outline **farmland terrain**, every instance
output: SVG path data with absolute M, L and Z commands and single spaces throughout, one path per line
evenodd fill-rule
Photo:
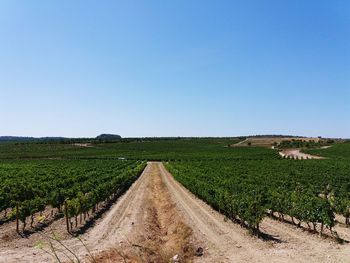
M 284 141 L 288 141 L 297 140 L 308 142 L 312 141 L 317 142 L 321 139 L 317 138 L 299 137 L 288 137 L 281 136 L 277 137 L 249 137 L 237 143 L 232 145 L 232 146 L 237 147 L 251 146 L 264 147 L 270 147 L 279 144 Z
M 192 260 L 199 262 L 282 262 L 347 262 L 350 251 L 349 245 L 342 245 L 298 229 L 288 224 L 267 218 L 262 223 L 262 229 L 275 237 L 277 241 L 265 241 L 249 235 L 246 230 L 231 222 L 197 198 L 177 182 L 173 178 L 161 163 L 149 163 L 144 172 L 128 191 L 93 228 L 80 237 L 98 262 L 153 262 L 166 262 L 177 254 L 182 263 Z M 31 247 L 30 238 L 24 247 L 0 247 L 0 257 L 2 262 L 49 262 L 54 261 L 52 257 L 39 249 Z M 79 257 L 86 257 L 87 251 L 78 240 L 71 238 L 60 240 Z M 340 226 L 339 231 L 350 240 L 350 230 Z M 195 251 L 199 248 L 204 248 L 204 256 L 195 257 Z M 65 258 L 64 254 L 58 252 L 59 257 Z
M 105 143 L 84 141 L 71 143 L 0 143 L 0 262 L 57 262 L 57 257 L 62 261 L 107 262 L 330 262 L 347 262 L 350 254 L 350 195 L 350 165 L 348 161 L 349 143 L 338 143 L 327 146 L 312 143 L 312 149 L 301 149 L 298 154 L 316 155 L 317 159 L 295 160 L 281 158 L 278 149 L 237 144 L 246 138 L 201 138 L 185 139 L 172 138 L 122 141 Z M 281 141 L 282 145 L 300 144 L 293 139 L 289 142 Z

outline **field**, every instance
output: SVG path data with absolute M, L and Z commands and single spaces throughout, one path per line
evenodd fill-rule
M 317 138 L 297 137 L 282 137 L 284 136 L 278 137 L 265 137 L 261 136 L 263 137 L 249 137 L 237 143 L 232 145 L 232 146 L 237 147 L 251 146 L 260 147 L 266 147 L 268 148 L 276 145 L 281 143 L 285 141 L 300 141 L 309 142 L 314 141 L 312 142 L 317 142 L 321 139 Z
M 349 142 L 340 143 L 333 145 L 330 147 L 325 147 L 317 149 L 309 149 L 304 152 L 306 152 L 311 154 L 316 155 L 327 157 L 333 159 L 340 159 L 349 160 L 350 158 L 350 142 L 348 141 Z
M 142 171 L 145 165 L 145 162 L 129 161 L 108 161 L 102 160 L 96 161 L 66 160 L 62 161 L 52 160 L 40 161 L 22 161 L 4 162 L 0 164 L 0 180 L 2 181 L 0 189 L 0 211 L 3 214 L 1 220 L 6 221 L 16 217 L 17 228 L 16 231 L 20 234 L 19 225 L 20 220 L 23 225 L 22 234 L 26 233 L 26 227 L 29 216 L 31 220 L 30 226 L 33 228 L 35 224 L 41 224 L 44 222 L 35 222 L 35 215 L 46 210 L 47 206 L 51 207 L 53 216 L 63 212 L 69 222 L 74 216 L 76 221 L 78 216 L 86 215 L 90 210 L 97 210 L 98 204 L 114 198 L 124 192 L 138 176 Z M 68 230 L 73 227 L 71 222 L 67 227 Z M 47 218 L 44 218 L 38 221 L 43 221 Z
M 0 158 L 4 159 L 53 158 L 93 158 L 97 159 L 110 158 L 123 158 L 139 160 L 163 160 L 206 159 L 235 159 L 240 158 L 249 159 L 278 158 L 278 154 L 274 151 L 270 149 L 258 148 L 251 149 L 247 148 L 241 148 L 233 150 L 228 146 L 239 141 L 238 139 L 221 138 L 223 139 L 183 139 L 127 141 L 112 143 L 94 143 L 89 145 L 89 147 L 82 147 L 75 144 L 61 144 L 49 143 L 45 144 L 33 143 L 4 143 L 0 144 Z
M 236 160 L 232 161 L 194 162 L 174 162 L 167 165 L 170 172 L 186 187 L 217 210 L 223 213 L 232 220 L 239 221 L 254 232 L 259 233 L 259 224 L 267 214 L 266 210 L 271 215 L 277 214 L 282 221 L 285 216 L 289 216 L 294 224 L 294 217 L 298 223 L 304 222 L 316 232 L 316 225 L 320 225 L 320 233 L 322 234 L 325 226 L 331 231 L 335 224 L 335 213 L 343 215 L 347 223 L 349 219 L 350 182 L 349 178 L 350 163 L 345 161 L 335 163 L 331 161 L 318 162 L 313 160 L 308 161 L 274 160 Z
M 277 150 L 266 147 L 239 147 L 240 138 L 186 138 L 159 139 L 153 138 L 107 143 L 0 143 L 0 262 L 77 262 L 84 259 L 89 262 L 217 262 L 348 262 L 350 234 L 349 224 L 350 210 L 350 182 L 349 143 L 337 143 L 328 148 L 304 150 L 311 154 L 327 157 L 319 160 L 293 160 L 281 158 Z

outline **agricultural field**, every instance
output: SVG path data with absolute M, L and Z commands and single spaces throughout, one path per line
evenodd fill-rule
M 163 1 L 159 0 L 137 1 L 50 1 L 0 0 L 0 263 L 350 263 L 350 103 L 350 50 L 349 39 L 350 1 L 276 1 L 251 0 L 247 1 Z
M 16 232 L 19 234 L 25 234 L 28 221 L 30 221 L 30 227 L 33 228 L 37 225 L 41 225 L 48 219 L 40 216 L 34 217 L 39 214 L 42 215 L 45 210 L 50 209 L 51 218 L 63 213 L 67 220 L 67 230 L 70 231 L 72 227 L 71 219 L 75 217 L 75 226 L 79 225 L 77 222 L 78 216 L 86 218 L 86 214 L 95 212 L 100 204 L 114 199 L 119 195 L 126 191 L 133 181 L 135 181 L 142 171 L 145 166 L 145 162 L 137 161 L 118 161 L 94 160 L 90 161 L 78 160 L 48 160 L 26 161 L 6 161 L 0 163 L 0 223 L 16 219 Z M 23 225 L 19 230 L 19 222 Z M 36 223 L 34 219 L 39 219 Z
M 175 178 L 191 191 L 209 204 L 232 220 L 240 221 L 255 233 L 259 234 L 259 225 L 265 216 L 277 214 L 281 220 L 288 215 L 295 224 L 305 223 L 315 231 L 319 223 L 321 235 L 326 226 L 331 232 L 335 224 L 335 214 L 342 215 L 347 225 L 349 225 L 350 210 L 350 163 L 346 161 L 326 161 L 320 162 L 313 160 L 308 161 L 276 160 L 261 161 L 253 160 L 236 160 L 234 161 L 190 162 L 172 162 L 167 165 L 168 170 L 173 174 Z
M 295 160 L 282 158 L 277 150 L 270 147 L 238 146 L 245 139 L 231 138 L 172 138 L 168 139 L 139 139 L 108 143 L 96 142 L 52 143 L 0 143 L 0 240 L 0 262 L 79 262 L 84 259 L 88 262 L 222 262 L 304 262 L 348 262 L 350 235 L 350 165 L 347 154 L 349 143 L 337 143 L 328 148 L 308 150 L 312 154 L 322 155 L 325 159 Z
M 307 154 L 308 153 L 315 155 L 326 157 L 332 159 L 339 159 L 350 160 L 350 141 L 347 141 L 347 142 L 335 144 L 329 147 L 323 147 L 314 149 L 310 149 L 304 150 Z
M 249 147 L 253 146 L 258 147 L 265 147 L 269 148 L 273 146 L 276 146 L 282 143 L 287 142 L 299 142 L 297 141 L 308 143 L 317 143 L 321 140 L 318 138 L 296 137 L 291 137 L 279 136 L 273 137 L 275 136 L 266 137 L 262 136 L 258 136 L 256 137 L 249 137 L 236 143 L 231 146 L 236 147 L 245 147 L 249 146 Z
M 236 138 L 220 138 L 202 139 L 198 139 L 148 139 L 105 143 L 101 143 L 95 142 L 87 144 L 79 144 L 75 143 L 71 144 L 47 143 L 0 143 L 0 158 L 5 159 L 49 158 L 123 158 L 139 160 L 165 160 L 218 159 L 274 159 L 279 158 L 277 153 L 270 149 L 265 149 L 260 147 L 254 148 L 241 148 L 233 149 L 229 146 L 233 143 L 241 141 Z

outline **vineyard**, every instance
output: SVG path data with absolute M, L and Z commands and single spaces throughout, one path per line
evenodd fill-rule
M 327 158 L 320 160 L 292 160 L 279 157 L 278 150 L 269 147 L 233 146 L 241 139 L 233 138 L 172 138 L 168 139 L 141 139 L 107 143 L 96 142 L 72 143 L 0 143 L 0 238 L 5 241 L 0 248 L 0 257 L 9 254 L 8 246 L 33 247 L 36 241 L 53 227 L 79 251 L 79 244 L 71 243 L 72 236 L 83 235 L 89 242 L 91 248 L 105 249 L 104 238 L 109 245 L 125 237 L 123 244 L 129 243 L 129 232 L 135 224 L 136 237 L 143 233 L 147 237 L 171 233 L 173 215 L 177 214 L 177 223 L 182 226 L 181 218 L 186 217 L 187 221 L 196 220 L 190 227 L 203 232 L 208 239 L 218 228 L 218 234 L 214 236 L 215 245 L 219 255 L 225 254 L 220 247 L 224 246 L 230 256 L 237 254 L 236 245 L 224 245 L 225 239 L 220 236 L 232 229 L 232 239 L 242 230 L 246 236 L 238 240 L 248 243 L 258 240 L 269 240 L 275 247 L 280 233 L 273 228 L 277 223 L 282 233 L 290 233 L 284 229 L 293 226 L 293 233 L 298 229 L 316 237 L 328 238 L 330 247 L 335 247 L 336 242 L 347 244 L 350 240 L 350 168 L 349 157 L 350 143 L 336 143 L 328 147 L 303 150 Z M 222 223 L 220 217 L 212 221 L 213 209 L 226 218 Z M 155 238 L 150 244 L 155 247 L 161 246 L 163 238 Z M 279 242 L 294 242 L 285 235 Z M 37 250 L 25 250 L 26 255 L 32 255 Z M 17 252 L 10 252 L 15 255 L 10 262 L 17 262 Z M 140 229 L 146 223 L 152 223 L 150 228 Z M 301 242 L 298 236 L 292 234 L 295 241 Z M 162 222 L 162 230 L 154 230 Z M 182 202 L 184 206 L 181 210 L 176 207 Z M 159 218 L 163 213 L 172 215 Z M 198 204 L 197 198 L 205 202 Z M 195 195 L 187 195 L 188 190 Z M 146 215 L 151 218 L 143 221 Z M 301 250 L 302 255 L 310 256 Z M 230 227 L 226 227 L 227 222 L 231 223 Z M 190 240 L 186 233 L 186 242 Z M 185 208 L 189 202 L 192 206 Z M 187 210 L 189 214 L 181 214 Z M 342 253 L 348 251 L 342 248 Z
M 343 216 L 347 225 L 349 224 L 350 210 L 350 163 L 346 161 L 317 161 L 313 160 L 305 161 L 277 160 L 233 160 L 235 161 L 187 162 L 171 162 L 167 164 L 168 170 L 173 174 L 175 178 L 191 191 L 213 207 L 231 219 L 245 225 L 255 233 L 259 233 L 259 224 L 267 214 L 278 215 L 279 219 L 283 221 L 287 215 L 296 226 L 304 223 L 315 232 L 318 224 L 320 233 L 326 228 L 331 232 L 335 224 L 335 213 Z
M 277 152 L 271 149 L 254 147 L 250 148 L 233 148 L 229 146 L 239 141 L 237 138 L 219 138 L 207 139 L 200 138 L 196 139 L 148 139 L 117 142 L 115 143 L 92 143 L 87 147 L 80 147 L 74 144 L 44 143 L 0 143 L 0 159 L 57 158 L 62 158 L 79 159 L 83 158 L 102 159 L 107 159 L 124 158 L 138 160 L 157 160 L 161 161 L 174 160 L 222 159 L 278 159 L 279 157 Z
M 333 159 L 344 159 L 349 160 L 350 158 L 350 143 L 348 140 L 347 142 L 335 144 L 330 147 L 326 147 L 315 149 L 311 149 L 305 150 L 305 152 L 316 155 L 327 157 Z
M 78 223 L 78 216 L 80 216 L 80 224 L 86 216 L 97 211 L 100 205 L 114 200 L 121 194 L 128 189 L 132 182 L 136 180 L 145 166 L 145 162 L 135 161 L 109 161 L 101 160 L 97 161 L 71 160 L 47 160 L 45 161 L 9 161 L 0 163 L 0 222 L 4 222 L 12 220 L 16 220 L 17 224 L 16 228 L 17 232 L 25 232 L 28 220 L 30 218 L 30 226 L 34 228 L 34 223 L 39 224 L 43 222 L 45 218 L 39 218 L 38 222 L 34 222 L 35 216 L 38 212 L 41 216 L 45 210 L 50 209 L 52 216 L 65 215 L 67 224 L 67 230 L 70 231 L 73 226 L 71 219 L 75 217 L 75 227 Z M 19 222 L 22 222 L 22 230 L 19 229 Z

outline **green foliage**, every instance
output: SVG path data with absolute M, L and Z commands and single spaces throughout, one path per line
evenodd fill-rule
M 334 213 L 338 212 L 346 217 L 350 217 L 350 199 L 348 194 L 350 183 L 349 173 L 350 169 L 350 163 L 346 161 L 316 160 L 293 161 L 289 160 L 274 160 L 250 160 L 214 161 L 168 162 L 167 167 L 177 180 L 200 198 L 204 200 L 213 207 L 232 219 L 237 219 L 243 221 L 252 229 L 258 229 L 259 223 L 268 211 L 278 213 L 282 219 L 288 215 L 301 221 L 312 224 L 320 224 L 332 228 L 335 222 Z
M 314 148 L 318 147 L 327 146 L 332 144 L 335 142 L 332 140 L 321 140 L 317 141 L 313 140 L 291 139 L 293 140 L 285 140 L 278 144 L 278 148 L 282 149 L 295 148 Z
M 105 200 L 118 192 L 120 193 L 126 190 L 130 185 L 139 175 L 145 166 L 145 162 L 139 161 L 95 160 L 39 160 L 35 161 L 8 161 L 0 164 L 0 212 L 11 207 L 14 212 L 12 216 L 18 215 L 18 219 L 25 223 L 27 217 L 44 210 L 47 204 L 61 211 L 63 204 L 67 200 L 68 205 L 68 217 L 75 216 L 88 211 L 93 208 L 96 204 Z
M 93 143 L 87 147 L 82 147 L 72 144 L 53 143 L 47 144 L 22 143 L 18 144 L 12 143 L 0 143 L 0 158 L 92 158 L 96 159 L 113 158 L 122 158 L 138 160 L 187 160 L 210 159 L 278 159 L 279 157 L 277 152 L 271 149 L 251 147 L 227 147 L 240 141 L 234 138 L 192 138 L 190 139 L 139 139 L 130 140 L 124 139 L 120 142 L 106 143 Z
M 240 140 L 233 138 L 171 138 L 165 139 L 149 138 L 147 139 L 123 139 L 119 142 L 102 143 L 92 142 L 91 147 L 79 147 L 71 142 L 59 143 L 0 143 L 0 211 L 11 211 L 7 217 L 16 216 L 15 209 L 18 205 L 18 217 L 24 222 L 27 217 L 50 206 L 60 212 L 66 212 L 67 217 L 75 217 L 94 209 L 95 205 L 110 199 L 127 190 L 145 166 L 144 160 L 154 160 L 169 161 L 167 168 L 172 172 L 176 179 L 200 198 L 233 220 L 239 220 L 254 231 L 259 230 L 259 224 L 267 211 L 277 213 L 282 219 L 287 215 L 311 224 L 320 223 L 331 228 L 334 224 L 334 213 L 343 214 L 349 224 L 350 212 L 350 143 L 334 144 L 331 148 L 311 151 L 319 151 L 334 159 L 322 160 L 304 160 L 296 161 L 280 159 L 276 150 L 256 147 L 228 147 Z
M 312 149 L 305 150 L 305 152 L 310 154 L 317 155 L 334 159 L 343 159 L 350 160 L 350 142 L 345 142 L 343 143 L 337 143 L 328 148 L 324 148 Z

